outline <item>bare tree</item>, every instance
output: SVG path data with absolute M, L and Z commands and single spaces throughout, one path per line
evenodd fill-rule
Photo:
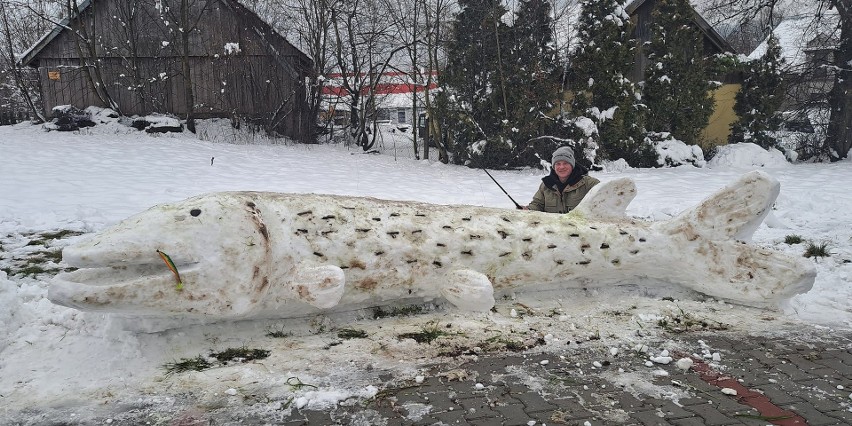
M 571 48 L 575 44 L 571 37 L 574 32 L 573 28 L 579 23 L 579 14 L 581 10 L 581 0 L 556 0 L 552 2 L 553 12 L 553 27 L 554 41 L 557 52 L 563 60 L 566 67 L 570 65 L 567 62 L 570 57 Z M 569 89 L 568 85 L 567 72 L 563 72 L 561 91 L 558 96 L 559 102 L 558 106 L 560 115 L 565 113 L 568 105 L 565 94 Z
M 99 103 L 121 113 L 120 107 L 113 97 L 109 87 L 104 80 L 101 60 L 99 52 L 108 47 L 102 45 L 101 29 L 96 26 L 94 15 L 97 6 L 95 2 L 90 2 L 85 10 L 81 10 L 76 0 L 21 1 L 11 6 L 18 9 L 25 8 L 28 12 L 29 19 L 28 24 L 32 28 L 45 28 L 52 29 L 57 26 L 62 26 L 69 34 L 79 62 L 79 69 L 83 78 L 91 88 L 94 95 Z M 33 37 L 26 37 L 31 45 L 37 39 Z M 4 15 L 8 14 L 11 7 L 7 7 Z M 64 16 L 66 20 L 60 20 Z
M 789 81 L 792 90 L 799 90 L 803 87 L 813 86 L 813 82 L 809 80 L 813 76 L 820 76 L 829 70 L 833 75 L 832 88 L 826 101 L 830 115 L 828 127 L 823 149 L 831 161 L 839 160 L 847 157 L 852 146 L 852 65 L 852 4 L 847 0 L 813 0 L 809 2 L 797 2 L 796 9 L 801 11 L 805 6 L 812 17 L 812 27 L 825 26 L 828 13 L 836 13 L 838 20 L 836 27 L 838 44 L 832 53 L 830 63 L 824 65 L 813 61 L 809 64 L 817 69 L 796 70 L 795 74 L 806 81 Z M 707 4 L 707 9 L 720 17 L 716 20 L 734 20 L 742 25 L 762 17 L 770 28 L 777 24 L 775 17 L 783 10 L 784 3 L 780 0 L 713 0 Z
M 377 132 L 376 113 L 377 102 L 376 91 L 384 73 L 396 54 L 407 47 L 406 43 L 400 44 L 395 38 L 392 31 L 392 26 L 384 17 L 385 12 L 380 3 L 372 0 L 349 0 L 343 2 L 331 12 L 335 38 L 335 57 L 341 76 L 342 87 L 347 93 L 350 114 L 349 133 L 351 140 L 365 151 L 371 150 L 376 141 Z
M 736 52 L 748 54 L 754 50 L 760 43 L 764 41 L 772 29 L 782 18 L 782 11 L 778 9 L 771 10 L 766 8 L 760 10 L 748 19 L 743 17 L 731 18 L 730 11 L 710 5 L 710 9 L 700 11 L 703 17 L 707 19 L 721 35 L 729 42 Z
M 325 76 L 331 69 L 332 60 L 331 37 L 333 23 L 331 21 L 332 13 L 339 0 L 299 0 L 299 9 L 305 19 L 306 27 L 301 36 L 307 43 L 308 53 L 314 60 L 314 65 L 318 73 L 310 82 L 309 104 L 311 115 L 315 121 L 318 116 L 322 103 L 323 88 L 325 83 Z
M 165 22 L 169 37 L 169 46 L 173 45 L 180 59 L 180 74 L 184 80 L 184 91 L 183 95 L 186 125 L 188 130 L 195 132 L 195 96 L 192 73 L 192 61 L 193 49 L 198 42 L 199 34 L 199 23 L 204 14 L 212 6 L 213 0 L 156 0 L 155 4 Z
M 424 160 L 430 158 L 430 144 L 434 144 L 438 151 L 438 160 L 445 163 L 449 162 L 448 150 L 442 132 L 440 114 L 434 104 L 433 87 L 439 85 L 440 75 L 445 62 L 444 55 L 446 40 L 442 38 L 452 24 L 452 14 L 458 7 L 456 0 L 385 0 L 391 18 L 399 38 L 406 45 L 407 61 L 403 68 L 395 68 L 406 75 L 412 86 L 413 133 L 415 158 L 420 159 L 419 139 L 423 141 L 422 150 Z M 419 112 L 421 104 L 426 114 L 425 134 L 419 134 L 421 126 Z
M 37 105 L 32 92 L 38 88 L 32 88 L 31 79 L 27 78 L 16 57 L 16 52 L 21 52 L 38 38 L 40 34 L 39 28 L 42 32 L 47 29 L 42 25 L 37 24 L 43 21 L 34 19 L 28 8 L 21 7 L 17 2 L 0 1 L 0 35 L 2 35 L 2 45 L 0 45 L 0 67 L 8 69 L 19 95 L 37 121 L 46 121 L 41 109 Z M 44 10 L 48 5 L 44 3 L 38 2 L 33 5 L 41 13 L 45 13 Z
M 409 1 L 405 0 L 384 0 L 386 9 L 398 36 L 407 46 L 408 64 L 402 67 L 395 66 L 394 69 L 406 76 L 412 89 L 412 94 L 411 98 L 413 115 L 412 120 L 412 130 L 413 148 L 415 159 L 420 159 L 420 152 L 418 142 L 418 105 L 419 101 L 417 92 L 418 82 L 423 81 L 426 73 L 421 72 L 419 65 L 421 54 L 419 47 L 423 45 L 421 38 L 425 30 L 421 21 L 424 15 L 426 5 L 424 0 Z M 423 147 L 423 158 L 429 159 L 428 142 Z
M 424 98 L 428 121 L 427 133 L 428 137 L 424 144 L 424 155 L 427 159 L 430 141 L 435 144 L 439 155 L 439 161 L 449 163 L 449 156 L 446 142 L 442 136 L 441 120 L 437 119 L 436 109 L 432 102 L 431 89 L 433 82 L 440 81 L 440 72 L 443 68 L 440 58 L 440 54 L 445 42 L 442 37 L 446 25 L 449 25 L 449 14 L 456 6 L 453 0 L 424 0 L 423 8 L 425 39 L 425 47 L 427 55 L 427 71 L 425 81 Z
M 317 72 L 309 77 L 308 103 L 313 124 L 318 122 L 323 105 L 323 89 L 327 82 L 327 76 L 333 72 L 335 65 L 334 44 L 336 40 L 333 33 L 332 12 L 342 6 L 342 0 L 279 0 L 266 2 L 256 1 L 247 4 L 260 16 L 264 17 L 267 21 L 276 25 L 276 30 L 292 41 L 313 59 L 314 67 Z M 322 126 L 327 129 L 331 123 L 333 116 L 327 115 Z
M 840 16 L 840 44 L 835 53 L 835 81 L 830 96 L 829 103 L 831 107 L 830 120 L 826 142 L 831 160 L 839 160 L 847 157 L 852 147 L 852 4 L 847 0 L 833 0 L 832 2 L 837 9 Z
M 67 0 L 65 4 L 66 14 L 69 18 L 68 29 L 75 35 L 74 39 L 78 57 L 80 58 L 80 64 L 84 71 L 84 76 L 101 102 L 121 115 L 121 110 L 118 104 L 112 97 L 109 86 L 105 83 L 98 52 L 99 29 L 94 18 L 96 3 L 92 2 L 86 10 L 86 16 L 84 16 L 75 0 Z M 91 19 L 86 19 L 87 15 Z
M 126 43 L 116 43 L 112 46 L 103 46 L 109 50 L 111 55 L 119 57 L 121 61 L 120 67 L 122 71 L 116 84 L 120 83 L 123 88 L 135 94 L 135 101 L 141 108 L 131 108 L 144 111 L 161 110 L 165 108 L 164 99 L 155 97 L 155 90 L 151 90 L 151 86 L 157 83 L 146 80 L 146 73 L 144 69 L 145 58 L 156 58 L 159 54 L 156 43 L 146 42 L 144 34 L 149 34 L 150 30 L 146 28 L 147 24 L 159 20 L 159 16 L 150 15 L 156 10 L 135 1 L 117 1 L 113 8 L 113 24 L 101 29 L 105 39 L 114 40 L 122 40 Z

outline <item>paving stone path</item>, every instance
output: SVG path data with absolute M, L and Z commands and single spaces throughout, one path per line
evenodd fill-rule
M 191 394 L 176 394 L 174 409 L 132 403 L 106 408 L 109 413 L 83 419 L 73 407 L 37 408 L 6 418 L 0 406 L 0 425 L 87 425 L 91 424 L 197 426 L 242 425 L 352 425 L 363 426 L 432 425 L 494 425 L 517 426 L 554 425 L 760 425 L 800 426 L 852 425 L 852 333 L 809 329 L 796 334 L 786 331 L 775 337 L 751 336 L 741 332 L 683 333 L 640 339 L 636 347 L 609 347 L 602 341 L 574 341 L 557 348 L 549 344 L 523 352 L 469 353 L 432 365 L 418 377 L 397 378 L 376 366 L 374 385 L 379 391 L 372 399 L 349 398 L 326 410 L 299 409 L 293 400 L 287 406 L 252 412 L 198 404 Z
M 283 424 L 290 425 L 364 424 L 375 425 L 660 425 L 852 425 L 852 334 L 831 333 L 813 342 L 803 343 L 786 338 L 762 338 L 717 333 L 682 335 L 675 338 L 680 348 L 697 348 L 692 353 L 672 352 L 670 363 L 646 365 L 648 356 L 626 351 L 615 355 L 569 347 L 563 353 L 543 353 L 531 355 L 503 354 L 482 356 L 454 365 L 438 365 L 419 383 L 383 389 L 373 400 L 344 403 L 329 411 L 295 411 Z M 689 357 L 694 362 L 687 370 L 679 368 L 676 360 Z M 653 381 L 635 380 L 637 375 L 648 376 L 648 370 L 652 371 Z M 212 419 L 213 423 L 227 423 L 226 419 Z M 252 423 L 252 419 L 241 419 L 241 423 Z

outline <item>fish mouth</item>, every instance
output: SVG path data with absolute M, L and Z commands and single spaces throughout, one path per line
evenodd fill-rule
M 181 279 L 180 286 L 176 275 L 161 261 L 148 263 L 96 266 L 92 265 L 69 272 L 60 273 L 52 279 L 47 298 L 56 304 L 77 309 L 116 312 L 134 312 L 140 314 L 152 314 L 151 309 L 156 301 L 176 292 L 180 292 L 184 283 L 194 281 L 202 268 L 198 262 L 176 264 Z M 147 308 L 138 305 L 140 300 L 148 300 L 152 304 Z
M 104 287 L 128 285 L 135 281 L 158 278 L 170 280 L 177 284 L 177 276 L 161 262 L 157 263 L 135 264 L 127 264 L 115 266 L 105 266 L 80 268 L 70 272 L 66 272 L 56 275 L 64 281 L 82 285 Z M 175 265 L 182 280 L 197 271 L 200 267 L 198 262 Z

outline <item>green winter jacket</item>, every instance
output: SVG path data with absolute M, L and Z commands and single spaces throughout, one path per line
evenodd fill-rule
M 601 181 L 588 175 L 586 170 L 581 167 L 576 167 L 568 179 L 567 185 L 560 194 L 559 187 L 559 181 L 554 172 L 543 178 L 541 184 L 532 201 L 528 206 L 529 209 L 551 213 L 567 213 L 574 209 L 586 195 L 590 191 L 592 187 Z

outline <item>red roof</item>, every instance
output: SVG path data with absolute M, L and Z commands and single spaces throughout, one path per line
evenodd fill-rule
M 416 84 L 408 82 L 394 82 L 392 83 L 380 83 L 376 85 L 374 93 L 379 95 L 411 93 L 424 91 L 426 87 L 422 84 Z M 323 89 L 323 94 L 341 97 L 347 95 L 348 91 L 341 85 L 331 84 L 334 80 L 340 79 L 343 75 L 339 73 L 332 73 L 327 75 L 329 79 Z M 389 80 L 395 80 L 408 79 L 408 75 L 401 72 L 388 72 L 381 75 Z M 369 91 L 369 86 L 365 86 L 360 89 L 360 94 L 367 94 Z M 436 82 L 433 82 L 428 85 L 430 90 L 438 87 Z M 437 71 L 432 73 L 437 76 Z

